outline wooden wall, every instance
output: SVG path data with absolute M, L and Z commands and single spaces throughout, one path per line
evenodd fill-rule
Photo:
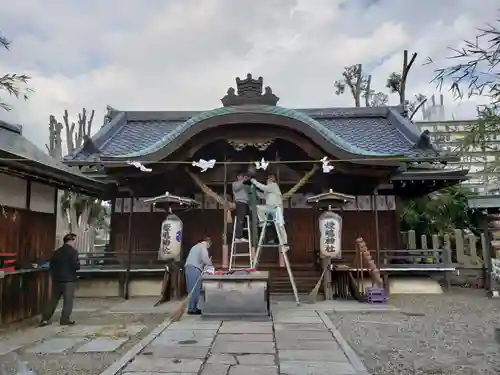
M 319 235 L 317 221 L 320 212 L 312 209 L 288 208 L 285 212 L 289 242 L 292 246 L 289 254 L 291 262 L 297 264 L 314 263 L 318 246 L 318 239 Z M 202 239 L 204 235 L 208 235 L 212 238 L 213 244 L 212 255 L 215 263 L 220 263 L 222 256 L 223 210 L 192 210 L 178 215 L 184 222 L 183 239 L 183 251 Z M 163 212 L 134 212 L 132 218 L 132 253 L 149 252 L 152 258 L 156 258 L 156 253 L 159 247 L 160 235 L 160 225 L 167 215 Z M 371 211 L 345 211 L 341 213 L 343 220 L 343 230 L 342 245 L 343 249 L 354 249 L 356 237 L 362 236 L 371 250 L 376 248 L 375 212 Z M 378 211 L 380 243 L 380 249 L 396 249 L 398 245 L 398 223 L 396 211 Z M 127 234 L 129 213 L 117 213 L 112 218 L 111 225 L 114 244 L 114 251 L 122 253 L 124 258 L 127 251 Z M 264 260 L 270 261 L 274 258 L 268 255 Z
M 15 177 L 0 174 L 0 253 L 16 253 L 17 268 L 31 268 L 31 264 L 44 262 L 49 259 L 54 250 L 56 233 L 56 217 L 55 213 L 56 193 L 55 188 Z M 50 294 L 50 278 L 48 270 L 37 270 L 27 269 L 5 273 L 4 277 L 0 279 L 0 324 L 6 324 L 34 316 L 41 312 Z
M 0 326 L 32 317 L 41 313 L 50 296 L 50 287 L 51 283 L 50 279 L 49 270 L 34 270 L 16 271 L 12 273 L 6 273 L 4 278 L 0 278 Z
M 7 253 L 18 253 L 18 264 L 30 263 L 47 260 L 53 252 L 55 244 L 56 224 L 56 216 L 52 214 L 10 208 L 4 206 L 3 211 L 0 215 L 0 252 Z

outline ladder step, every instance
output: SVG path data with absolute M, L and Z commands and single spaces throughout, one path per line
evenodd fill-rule
M 251 257 L 251 254 L 234 254 L 233 252 L 233 257 L 240 257 L 244 256 L 247 257 Z

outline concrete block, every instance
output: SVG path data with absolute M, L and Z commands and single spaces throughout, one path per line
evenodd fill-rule
M 237 355 L 238 363 L 241 365 L 272 366 L 276 365 L 276 359 L 274 354 L 247 354 L 243 355 Z
M 123 338 L 119 339 L 111 338 L 100 337 L 92 340 L 88 342 L 81 347 L 76 351 L 77 353 L 94 352 L 113 352 L 126 342 L 129 338 Z
M 336 363 L 331 362 L 327 364 L 323 363 L 309 362 L 302 362 L 284 361 L 280 363 L 280 370 L 282 374 L 293 375 L 352 375 L 356 375 L 356 371 L 350 364 L 346 362 L 342 362 Z
M 275 354 L 275 347 L 273 342 L 216 342 L 213 347 L 212 353 L 226 353 L 237 354 L 241 353 L 256 354 Z
M 325 325 L 322 323 L 275 323 L 274 328 L 276 332 L 285 331 L 325 331 L 326 329 Z
M 210 349 L 210 346 L 203 347 L 199 346 L 179 347 L 173 346 L 169 346 L 167 348 L 160 346 L 149 346 L 140 354 L 146 357 L 171 358 L 199 359 L 205 359 Z
M 278 356 L 280 361 L 294 361 L 317 362 L 347 362 L 348 360 L 343 351 L 339 346 L 337 349 L 331 350 L 278 350 Z
M 226 375 L 230 366 L 229 364 L 225 364 L 219 363 L 220 364 L 214 363 L 207 363 L 203 368 L 203 369 L 200 374 L 201 375 Z
M 51 338 L 35 346 L 28 349 L 27 352 L 30 353 L 36 353 L 47 354 L 62 353 L 67 350 L 71 349 L 74 346 L 78 344 L 83 342 L 85 340 L 82 338 Z
M 139 356 L 134 359 L 126 368 L 125 372 L 129 371 L 156 372 L 186 373 L 197 373 L 200 369 L 203 361 L 199 359 L 162 358 L 152 358 L 148 356 Z
M 272 323 L 250 322 L 224 322 L 219 330 L 219 334 L 246 334 L 272 334 Z M 240 323 L 238 324 L 227 324 L 229 323 Z
M 332 341 L 334 340 L 333 336 L 330 332 L 325 329 L 325 331 L 290 331 L 286 332 L 284 331 L 280 332 L 276 332 L 276 341 L 297 341 L 301 340 L 322 341 Z
M 231 367 L 229 371 L 229 375 L 278 375 L 278 368 L 275 366 L 253 366 L 237 365 Z M 304 373 L 300 375 L 305 375 L 305 373 Z
M 332 341 L 317 341 L 307 340 L 291 341 L 277 340 L 276 344 L 279 350 L 285 350 L 283 349 L 292 350 L 338 350 L 339 346 L 336 342 Z
M 208 358 L 207 363 L 212 364 L 222 364 L 233 365 L 237 364 L 237 362 L 235 356 L 230 354 L 213 354 Z
M 225 342 L 229 341 L 234 342 L 249 342 L 247 341 L 254 342 L 271 342 L 274 340 L 273 336 L 270 332 L 269 334 L 219 334 L 216 338 L 216 342 Z

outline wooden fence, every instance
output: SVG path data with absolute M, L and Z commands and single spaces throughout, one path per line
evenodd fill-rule
M 484 234 L 477 236 L 471 233 L 465 233 L 463 230 L 455 229 L 452 234 L 446 234 L 442 236 L 436 235 L 431 236 L 423 235 L 417 238 L 415 231 L 402 232 L 402 241 L 409 254 L 408 260 L 412 259 L 414 263 L 436 263 L 437 255 L 443 249 L 450 250 L 452 262 L 457 268 L 478 269 L 484 268 L 484 258 L 489 252 L 489 245 Z M 416 254 L 426 253 L 427 256 L 420 258 L 412 258 L 412 251 Z
M 439 255 L 446 254 L 450 261 L 457 271 L 449 274 L 451 285 L 482 287 L 487 286 L 486 277 L 486 264 L 484 261 L 488 256 L 490 251 L 486 236 L 482 234 L 478 236 L 472 233 L 468 233 L 459 229 L 455 229 L 452 233 L 444 235 L 433 235 L 429 236 L 425 235 L 417 236 L 414 231 L 402 232 L 402 242 L 408 254 L 408 258 L 404 260 L 405 263 L 416 264 L 426 264 L 426 265 L 439 263 Z M 384 264 L 387 264 L 389 260 L 385 255 Z

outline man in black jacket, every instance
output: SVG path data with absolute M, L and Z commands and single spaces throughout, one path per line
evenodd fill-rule
M 73 232 L 65 235 L 63 239 L 64 245 L 56 250 L 50 259 L 50 270 L 52 278 L 52 296 L 42 315 L 40 326 L 46 326 L 50 321 L 62 295 L 63 298 L 63 307 L 60 320 L 60 325 L 72 325 L 76 323 L 70 320 L 70 316 L 72 312 L 73 306 L 75 283 L 77 279 L 77 271 L 80 267 L 78 252 L 73 246 L 77 237 Z

